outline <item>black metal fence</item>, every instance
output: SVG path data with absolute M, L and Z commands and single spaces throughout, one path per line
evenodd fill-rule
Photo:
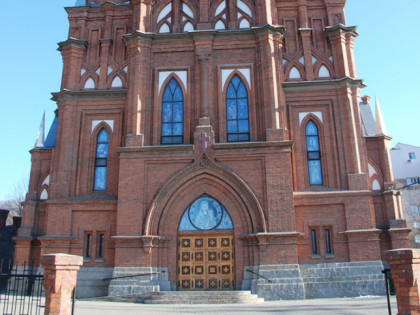
M 43 284 L 43 275 L 40 273 L 36 274 L 35 268 L 31 265 L 27 266 L 26 263 L 22 266 L 13 267 L 11 262 L 0 261 L 0 314 L 7 315 L 43 315 L 45 303 Z

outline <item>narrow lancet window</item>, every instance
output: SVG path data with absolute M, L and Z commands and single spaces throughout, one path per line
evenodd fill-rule
M 89 259 L 90 257 L 91 242 L 92 234 L 90 233 L 86 233 L 85 244 L 85 249 L 84 258 Z
M 330 229 L 326 228 L 328 229 L 325 229 L 325 237 L 326 253 L 328 254 L 332 254 L 331 243 Z
M 94 191 L 104 191 L 106 187 L 107 160 L 108 156 L 108 149 L 109 137 L 108 133 L 106 129 L 102 129 L 99 133 L 97 139 L 96 151 L 95 166 Z
M 306 139 L 306 145 L 308 165 L 309 181 L 310 185 L 322 185 L 323 183 L 322 178 L 321 161 L 319 141 L 318 129 L 315 123 L 311 119 L 307 124 L 305 129 Z
M 101 259 L 102 257 L 103 259 L 104 245 L 104 234 L 102 233 L 100 233 L 98 239 L 98 253 L 97 257 Z
M 250 141 L 249 124 L 248 97 L 247 90 L 241 79 L 236 74 L 230 82 L 227 89 L 226 98 L 226 111 L 227 133 L 227 141 L 229 142 Z
M 183 107 L 184 103 L 183 98 L 183 94 L 181 88 L 176 80 L 172 78 L 165 88 L 163 95 L 162 102 L 161 135 L 161 144 L 183 144 Z
M 318 255 L 317 240 L 316 231 L 315 229 L 311 229 L 311 239 L 312 251 L 312 255 Z

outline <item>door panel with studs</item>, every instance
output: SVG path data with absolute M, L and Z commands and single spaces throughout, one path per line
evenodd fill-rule
M 178 232 L 178 290 L 229 290 L 234 289 L 234 257 L 233 232 L 221 231 L 215 232 Z

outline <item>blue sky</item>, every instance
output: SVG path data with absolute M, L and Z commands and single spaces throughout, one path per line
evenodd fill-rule
M 1 104 L 0 125 L 2 149 L 0 157 L 0 200 L 4 200 L 10 191 L 21 178 L 28 175 L 30 171 L 30 157 L 29 150 L 33 147 L 43 113 L 45 109 L 47 132 L 53 118 L 53 111 L 57 108 L 50 95 L 60 89 L 62 65 L 61 55 L 57 50 L 57 43 L 67 38 L 68 26 L 67 17 L 64 7 L 74 5 L 75 0 L 48 0 L 39 5 L 29 1 L 0 1 L 0 29 L 2 30 L 0 56 L 0 96 Z M 388 131 L 393 138 L 392 146 L 399 142 L 420 146 L 420 139 L 418 131 L 420 112 L 420 67 L 418 29 L 420 6 L 420 0 L 391 1 L 375 0 L 347 0 L 345 12 L 348 25 L 357 25 L 360 36 L 356 39 L 355 54 L 358 76 L 369 86 L 362 91 L 362 95 L 377 96 Z

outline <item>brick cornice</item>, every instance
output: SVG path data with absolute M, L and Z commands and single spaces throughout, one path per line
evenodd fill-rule
M 378 234 L 382 232 L 382 230 L 374 228 L 372 229 L 366 229 L 348 230 L 338 233 L 342 233 L 349 236 L 359 236 L 367 234 Z
M 349 197 L 371 196 L 372 192 L 368 190 L 357 191 L 345 190 L 335 190 L 331 191 L 299 191 L 293 193 L 295 201 L 308 199 L 308 200 L 316 198 L 317 202 L 320 204 L 324 204 L 329 202 L 331 200 L 328 198 L 336 197 L 340 198 Z M 321 202 L 322 198 L 326 198 L 326 202 Z
M 355 37 L 357 37 L 359 34 L 356 32 L 357 26 L 347 26 L 340 23 L 334 26 L 329 26 L 325 28 L 325 32 L 330 35 L 340 32 L 347 33 Z
M 285 31 L 285 27 L 282 25 L 277 25 L 277 26 L 269 24 L 267 24 L 265 25 L 256 27 L 252 27 L 250 31 L 254 33 L 255 34 L 261 34 L 269 32 L 270 33 L 275 34 L 284 35 Z
M 52 149 L 52 147 L 36 147 L 32 148 L 29 152 L 30 154 L 39 153 L 46 154 L 50 154 Z
M 313 29 L 311 28 L 299 28 L 298 30 L 302 36 L 310 36 L 313 31 Z
M 86 40 L 82 40 L 70 37 L 70 38 L 65 41 L 61 42 L 58 43 L 59 47 L 57 50 L 60 51 L 62 51 L 70 48 L 73 47 L 84 49 L 86 49 L 88 44 L 88 41 Z
M 292 231 L 288 231 L 286 232 L 263 232 L 245 235 L 241 235 L 240 238 L 245 240 L 250 239 L 264 239 L 262 240 L 271 239 L 277 239 L 290 238 L 294 238 L 300 236 L 301 234 L 300 232 Z
M 226 143 L 214 143 L 214 149 L 218 151 L 223 150 L 235 150 L 235 151 L 243 149 L 261 149 L 259 150 L 268 149 L 276 149 L 280 148 L 285 149 L 291 149 L 294 142 L 289 140 L 285 141 L 272 141 L 250 142 Z M 121 147 L 117 149 L 117 152 L 126 154 L 135 153 L 146 154 L 146 155 L 150 154 L 157 155 L 167 153 L 191 153 L 193 150 L 193 144 L 185 144 L 183 145 L 175 145 L 177 146 L 169 145 L 143 146 L 133 147 Z M 215 152 L 216 155 L 218 152 Z
M 214 146 L 215 149 L 240 149 L 259 148 L 257 149 L 266 148 L 272 148 L 276 147 L 291 148 L 293 145 L 293 141 L 289 140 L 285 140 L 287 141 L 269 141 L 251 142 L 219 143 L 215 143 Z
M 117 152 L 122 153 L 135 153 L 150 154 L 157 155 L 164 154 L 164 152 L 173 153 L 185 152 L 184 153 L 188 152 L 192 153 L 193 151 L 193 145 L 191 144 L 185 144 L 183 145 L 169 145 L 147 146 L 127 147 L 123 147 L 117 148 Z
M 185 40 L 201 38 L 224 38 L 229 37 L 248 36 L 252 36 L 261 35 L 267 33 L 282 35 L 286 32 L 284 26 L 280 25 L 277 26 L 273 25 L 267 24 L 262 26 L 253 27 L 249 29 L 231 30 L 197 30 L 191 31 L 187 33 L 166 34 L 156 34 L 156 33 L 136 31 L 130 34 L 124 35 L 123 39 L 126 44 L 136 40 L 150 41 L 169 40 Z
M 389 141 L 392 140 L 392 137 L 387 135 L 369 135 L 367 136 L 363 136 L 364 139 L 371 140 L 376 140 L 378 139 L 385 140 Z
M 293 231 L 287 232 L 266 232 L 244 235 L 239 236 L 242 240 L 250 242 L 255 241 L 258 246 L 260 251 L 263 252 L 268 248 L 266 247 L 275 244 L 279 244 L 283 245 L 288 244 L 296 244 L 298 239 L 301 235 L 301 233 Z
M 52 96 L 51 100 L 56 101 L 63 99 L 85 99 L 106 98 L 118 98 L 127 96 L 127 89 L 109 90 L 97 90 L 77 91 L 64 89 L 59 92 L 52 93 L 53 98 Z
M 86 8 L 93 9 L 101 9 L 106 8 L 106 9 L 118 7 L 124 7 L 131 6 L 133 1 L 129 3 L 123 2 L 125 3 L 115 3 L 112 1 L 108 1 L 100 5 L 95 5 L 75 6 L 67 7 L 63 8 L 65 9 L 67 13 L 81 12 L 85 12 Z M 137 1 L 140 2 L 147 2 L 145 1 Z M 135 3 L 136 0 L 134 0 Z
M 370 229 L 366 229 L 348 230 L 342 231 L 337 233 L 340 234 L 345 235 L 349 240 L 356 241 L 366 241 L 373 240 L 378 241 L 380 233 L 382 233 L 382 230 L 376 228 L 372 228 Z
M 366 87 L 366 86 L 361 79 L 355 79 L 348 77 L 343 77 L 339 79 L 326 80 L 306 81 L 284 82 L 282 83 L 284 91 L 291 90 L 322 89 L 326 89 L 342 87 L 355 87 L 362 88 Z
M 58 199 L 50 199 L 43 201 L 39 201 L 35 203 L 40 204 L 44 203 L 49 205 L 53 204 L 57 205 L 62 204 L 73 204 L 96 205 L 116 205 L 118 201 L 117 195 L 113 195 L 103 194 L 104 195 L 97 194 L 96 197 L 94 193 L 89 195 L 86 195 L 70 197 L 62 199 L 56 198 Z M 114 211 L 114 209 L 110 209 L 110 211 Z M 100 210 L 106 210 L 105 208 Z

